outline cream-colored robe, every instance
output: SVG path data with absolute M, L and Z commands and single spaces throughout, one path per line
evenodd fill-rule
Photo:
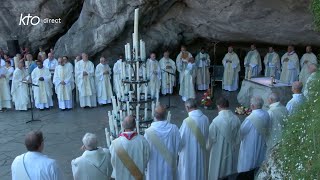
M 239 79 L 240 65 L 239 59 L 236 53 L 233 52 L 231 53 L 228 52 L 224 57 L 222 61 L 224 67 L 224 71 L 222 83 L 222 89 L 229 91 L 236 91 L 238 88 Z M 232 61 L 232 63 L 227 63 L 227 60 Z
M 193 57 L 191 53 L 187 51 L 183 52 L 180 52 L 177 57 L 176 60 L 176 64 L 177 70 L 179 73 L 179 83 L 181 83 L 182 77 L 186 68 L 188 63 L 188 59 L 192 57 Z
M 249 51 L 245 57 L 244 63 L 245 67 L 245 78 L 248 78 L 248 73 L 250 69 L 251 71 L 251 77 L 255 77 L 259 75 L 262 69 L 261 58 L 259 53 L 256 49 L 252 51 Z
M 100 104 L 104 104 L 111 103 L 111 97 L 113 96 L 111 82 L 110 78 L 112 73 L 111 70 L 111 69 L 108 64 L 104 65 L 100 63 L 96 66 L 95 77 L 96 86 L 98 102 Z M 108 71 L 109 74 L 102 74 L 106 71 Z
M 205 90 L 209 89 L 210 79 L 209 69 L 210 63 L 210 58 L 209 54 L 205 53 L 202 54 L 201 52 L 195 57 L 197 69 L 197 77 L 196 75 L 197 81 L 197 86 L 198 90 Z
M 305 53 L 302 57 L 300 61 L 301 71 L 299 75 L 299 81 L 303 83 L 304 87 L 306 83 L 308 78 L 310 75 L 308 68 L 308 65 L 313 64 L 317 64 L 318 62 L 317 63 L 317 58 L 314 53 L 310 52 L 312 53 Z M 306 63 L 304 62 L 309 61 Z
M 2 108 L 11 108 L 11 99 L 9 83 L 9 74 L 5 66 L 1 66 L 3 67 L 0 67 L 0 75 L 5 75 L 5 77 L 4 78 L 0 78 L 0 110 L 2 110 Z
M 173 88 L 175 85 L 175 81 L 176 77 L 174 75 L 176 74 L 176 66 L 173 60 L 169 58 L 170 59 L 166 59 L 164 56 L 159 62 L 161 70 L 161 90 L 162 94 L 172 94 L 173 92 Z M 175 74 L 173 75 L 169 74 L 163 71 L 164 70 L 173 74 Z M 167 67 L 171 67 L 171 69 L 167 69 Z
M 34 84 L 39 86 L 33 86 L 33 93 L 35 101 L 35 107 L 41 109 L 48 108 L 51 106 L 53 106 L 52 95 L 53 95 L 52 88 L 51 74 L 49 70 L 50 69 L 48 69 L 44 67 L 41 69 L 39 69 L 38 67 L 34 69 L 31 75 L 33 85 Z M 44 78 L 44 81 L 40 81 L 39 78 L 42 77 Z
M 281 76 L 280 77 L 280 81 L 290 84 L 298 80 L 299 70 L 299 59 L 296 53 L 294 52 L 290 53 L 286 53 L 282 56 L 281 60 L 282 66 Z M 287 58 L 290 60 L 287 62 L 283 61 Z
M 160 91 L 161 83 L 161 71 L 159 62 L 157 60 L 153 60 L 149 59 L 148 58 L 146 66 L 147 68 L 147 78 L 150 80 L 148 84 L 148 90 L 151 95 L 151 98 L 155 98 L 157 93 L 161 92 Z
M 188 63 L 188 64 L 185 70 L 184 71 L 180 85 L 179 95 L 183 97 L 181 98 L 185 101 L 190 98 L 195 98 L 195 83 L 196 69 L 195 64 Z
M 14 103 L 16 111 L 17 110 L 27 110 L 28 106 L 30 106 L 30 100 L 29 96 L 30 96 L 27 84 L 22 82 L 24 80 L 28 80 L 30 77 L 27 70 L 23 68 L 24 69 L 20 69 L 18 68 L 14 71 L 13 76 L 12 85 L 11 90 L 12 100 Z
M 61 109 L 67 109 L 65 108 L 71 109 L 72 107 L 72 91 L 74 88 L 74 79 L 73 74 L 70 68 L 71 67 L 69 67 L 65 65 L 64 66 L 58 65 L 55 69 L 53 80 L 53 82 L 55 86 L 55 92 L 57 95 L 59 107 Z M 61 82 L 65 82 L 66 84 L 64 85 L 60 84 Z
M 266 77 L 270 77 L 272 76 L 279 80 L 280 76 L 280 60 L 279 55 L 275 52 L 271 52 L 273 53 L 267 53 L 265 57 L 264 56 L 265 71 L 265 75 Z

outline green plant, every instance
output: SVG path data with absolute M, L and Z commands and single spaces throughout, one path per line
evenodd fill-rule
M 311 3 L 311 10 L 313 14 L 314 18 L 314 22 L 317 30 L 320 30 L 320 0 L 312 0 Z

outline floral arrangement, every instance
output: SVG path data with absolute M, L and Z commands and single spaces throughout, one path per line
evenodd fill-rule
M 235 110 L 235 113 L 239 115 L 250 115 L 252 111 L 250 108 L 247 108 L 243 106 L 239 106 L 241 107 L 237 107 Z
M 212 101 L 210 90 L 209 88 L 204 94 L 201 101 L 201 104 L 207 107 L 211 106 L 213 102 Z

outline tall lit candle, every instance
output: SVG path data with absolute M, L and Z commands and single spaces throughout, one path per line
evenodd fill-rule
M 147 118 L 147 112 L 148 114 L 147 109 L 147 103 L 145 103 L 144 115 L 144 119 L 146 122 Z
M 130 113 L 130 108 L 129 101 L 127 101 L 127 114 L 129 117 Z
M 146 56 L 145 43 L 146 42 L 142 41 L 142 46 L 141 59 L 143 59 L 145 61 L 146 60 Z
M 136 107 L 136 120 L 139 120 L 139 107 L 140 109 L 139 105 L 140 107 L 139 103 Z
M 125 58 L 127 61 L 128 57 L 128 47 L 126 43 L 125 48 Z
M 137 89 L 137 100 L 139 103 L 140 99 L 140 88 L 138 84 Z
M 130 43 L 126 43 L 128 44 L 128 59 L 126 59 L 130 61 L 131 59 L 131 52 L 132 54 L 131 49 Z
M 144 89 L 145 101 L 147 101 L 148 96 L 147 89 L 148 91 L 147 85 L 143 86 L 146 87 Z
M 111 113 L 112 112 L 108 111 L 108 116 L 109 124 L 110 132 L 113 133 L 114 133 L 114 131 L 112 119 Z
M 138 134 L 140 134 L 139 121 L 136 121 L 136 130 Z
M 129 80 L 130 81 L 131 81 L 132 75 L 131 70 L 131 66 L 129 66 L 128 70 L 129 74 L 128 72 Z
M 139 67 L 139 63 L 137 60 L 136 65 L 136 80 L 139 81 L 140 80 L 139 75 L 139 69 L 140 71 Z
M 143 80 L 146 80 L 146 69 L 147 68 L 143 67 Z
M 105 133 L 107 145 L 108 149 L 109 148 L 111 144 L 110 137 L 110 135 L 107 128 L 105 128 Z
M 152 101 L 152 119 L 154 117 L 154 113 L 155 105 L 154 101 Z
M 139 8 L 137 8 L 136 10 L 135 8 L 134 19 L 134 36 L 133 40 L 134 38 L 135 54 L 135 59 L 138 60 L 138 45 L 139 47 L 138 42 L 138 33 L 139 17 Z
M 117 137 L 119 135 L 118 124 L 116 119 L 113 119 L 116 132 Z

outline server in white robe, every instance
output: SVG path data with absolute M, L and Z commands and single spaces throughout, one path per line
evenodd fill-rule
M 181 46 L 181 51 L 178 55 L 176 59 L 176 64 L 177 70 L 179 73 L 179 83 L 181 83 L 183 75 L 184 75 L 184 72 L 187 66 L 189 58 L 193 57 L 191 53 L 187 51 L 186 47 L 185 46 Z
M 148 142 L 150 146 L 150 158 L 148 164 L 147 169 L 146 180 L 177 180 L 177 165 L 178 153 L 180 150 L 180 135 L 178 127 L 176 125 L 172 124 L 166 120 L 166 108 L 161 105 L 156 107 L 154 114 L 154 121 L 151 125 L 145 132 L 144 136 Z
M 314 86 L 314 81 L 316 81 L 320 78 L 317 78 L 319 73 L 318 66 L 315 64 L 310 64 L 308 67 L 308 68 L 310 75 L 308 78 L 304 87 L 303 93 L 306 98 L 310 100 L 313 96 L 315 99 L 318 95 L 318 92 L 313 90 Z
M 209 89 L 210 79 L 209 69 L 210 63 L 210 58 L 209 54 L 205 52 L 205 48 L 203 47 L 202 47 L 200 52 L 196 55 L 195 60 L 197 68 L 197 76 L 196 74 L 197 82 L 197 89 L 202 91 L 205 90 Z
M 9 109 L 7 108 L 11 108 L 11 99 L 9 83 L 9 74 L 5 66 L 1 66 L 0 69 L 0 111 L 1 113 L 3 108 Z
M 182 149 L 179 155 L 178 172 L 179 179 L 184 180 L 206 180 L 208 173 L 208 156 L 206 148 L 206 143 L 208 139 L 208 132 L 209 122 L 208 117 L 201 112 L 197 107 L 197 103 L 195 99 L 188 99 L 185 103 L 185 107 L 188 113 L 188 118 L 184 119 L 179 131 L 181 136 L 181 145 Z
M 195 83 L 196 69 L 194 61 L 194 58 L 191 57 L 188 62 L 188 64 L 182 75 L 181 80 L 180 86 L 179 95 L 182 96 L 182 100 L 185 101 L 190 98 L 195 98 Z
M 299 70 L 300 68 L 298 55 L 295 53 L 294 48 L 292 45 L 288 46 L 288 52 L 283 55 L 281 59 L 282 69 L 280 77 L 280 81 L 284 82 L 282 83 L 286 83 L 290 84 L 298 80 Z
M 176 67 L 175 63 L 169 56 L 169 51 L 165 51 L 167 52 L 164 52 L 164 56 L 159 62 L 161 70 L 161 91 L 163 95 L 170 94 L 174 93 L 173 92 L 173 87 L 175 86 L 176 72 Z M 170 73 L 172 74 L 169 74 Z
M 281 140 L 284 123 L 284 119 L 288 116 L 288 112 L 285 106 L 280 103 L 280 98 L 278 94 L 274 93 L 271 93 L 268 98 L 269 108 L 268 112 L 270 117 L 270 122 L 269 126 L 270 128 L 267 134 L 267 157 L 271 152 L 272 148 Z
M 66 61 L 61 58 L 59 58 L 59 64 L 56 68 L 54 73 L 53 82 L 55 86 L 55 92 L 57 95 L 59 108 L 62 110 L 68 110 L 72 109 L 73 106 L 72 91 L 74 88 L 74 78 L 72 72 L 70 68 L 66 66 Z
M 159 94 L 161 85 L 161 71 L 159 62 L 156 59 L 156 54 L 151 52 L 150 57 L 147 61 L 146 65 L 147 69 L 147 78 L 150 80 L 148 86 L 148 90 L 151 96 L 151 98 L 155 98 Z
M 68 70 L 69 71 L 74 75 L 74 67 L 70 61 L 69 60 L 68 56 L 63 56 L 62 58 L 64 62 L 66 67 Z
M 301 82 L 297 81 L 296 81 L 292 83 L 292 90 L 293 94 L 292 95 L 292 99 L 287 103 L 286 107 L 288 111 L 288 114 L 291 115 L 295 113 L 297 113 L 300 108 L 300 106 L 304 104 L 306 101 L 307 100 L 305 96 L 304 96 L 302 92 L 303 86 Z
M 48 53 L 48 58 L 43 61 L 43 66 L 48 69 L 49 69 L 49 70 L 51 73 L 52 74 L 54 73 L 55 69 L 58 65 L 58 62 L 56 58 L 55 60 L 53 53 Z
M 238 88 L 239 78 L 240 66 L 240 62 L 237 54 L 233 51 L 233 47 L 231 46 L 228 47 L 228 52 L 224 57 L 222 61 L 224 68 L 223 78 L 222 83 L 222 89 L 229 91 L 236 91 Z
M 123 71 L 126 71 L 123 69 L 124 63 L 122 59 L 122 56 L 120 56 L 120 57 L 114 65 L 113 68 L 113 89 L 116 95 L 117 94 L 121 94 L 122 78 L 123 78 L 122 75 Z
M 38 67 L 34 69 L 31 75 L 33 85 L 34 84 L 38 86 L 33 86 L 33 92 L 35 103 L 35 107 L 41 110 L 46 109 L 48 109 L 53 106 L 52 95 L 53 95 L 52 88 L 51 74 L 49 70 L 50 69 L 45 68 L 43 65 L 42 61 L 37 61 L 37 65 Z
M 238 166 L 238 171 L 239 175 L 238 178 L 243 179 L 254 180 L 254 173 L 260 166 L 265 159 L 267 146 L 266 145 L 266 135 L 269 129 L 270 119 L 269 115 L 267 111 L 261 109 L 264 103 L 262 97 L 253 97 L 250 102 L 251 104 L 252 113 L 247 117 L 241 125 L 240 130 L 240 135 L 241 141 L 239 153 Z
M 136 126 L 136 123 L 133 116 L 127 116 L 122 123 L 124 130 L 117 139 L 113 140 L 110 147 L 111 158 L 111 162 L 113 169 L 112 177 L 118 180 L 135 180 L 139 179 L 140 180 L 145 179 L 145 169 L 146 171 L 148 160 L 149 162 L 150 149 L 149 145 L 145 138 L 134 130 Z
M 228 177 L 237 173 L 237 166 L 239 150 L 240 142 L 240 135 L 239 137 L 240 127 L 241 123 L 239 118 L 231 111 L 229 109 L 229 101 L 222 97 L 217 100 L 216 104 L 219 112 L 218 116 L 214 118 L 212 122 L 209 127 L 209 135 L 208 139 L 207 148 L 210 152 L 209 164 L 209 168 L 208 179 L 213 180 L 223 179 Z
M 11 65 L 11 62 L 10 61 L 6 61 L 5 64 L 6 64 L 5 67 L 7 70 L 7 71 L 9 78 L 8 77 L 10 90 L 11 91 L 12 80 L 14 69 Z
M 30 81 L 30 77 L 28 72 L 24 67 L 24 62 L 22 61 L 20 61 L 18 65 L 18 68 L 14 71 L 13 76 L 12 86 L 11 90 L 12 100 L 14 104 L 16 110 L 20 110 L 20 111 L 24 110 L 25 112 L 30 105 L 30 100 L 29 96 L 30 96 L 28 88 L 28 84 L 25 83 L 31 82 Z
M 94 77 L 95 76 L 94 71 L 94 66 L 92 62 L 88 60 L 88 55 L 84 53 L 82 55 L 82 60 L 79 61 L 76 65 L 75 74 L 77 77 L 77 85 L 79 92 L 80 107 L 97 107 L 96 91 Z
M 44 139 L 41 131 L 31 131 L 26 135 L 25 140 L 25 145 L 28 151 L 27 152 L 16 157 L 13 162 L 11 166 L 12 180 L 64 180 L 62 172 L 57 163 L 56 160 L 50 158 L 42 153 L 44 146 Z
M 102 148 L 98 147 L 98 143 L 97 136 L 94 134 L 90 133 L 86 133 L 82 139 L 83 145 L 81 149 L 85 151 L 84 152 L 81 156 L 77 158 L 72 160 L 71 162 L 73 177 L 76 180 L 109 180 L 111 177 L 112 172 L 111 157 L 109 150 L 105 148 Z
M 273 48 L 274 47 L 269 47 L 269 52 L 265 55 L 264 59 L 265 69 L 265 77 L 271 77 L 271 76 L 277 79 L 281 78 L 280 77 L 280 59 L 278 53 L 275 52 Z
M 256 49 L 256 47 L 253 43 L 250 50 L 245 57 L 244 63 L 245 69 L 245 77 L 246 79 L 250 77 L 254 77 L 259 76 L 260 73 L 262 69 L 261 58 L 259 53 Z
M 312 48 L 311 46 L 307 46 L 306 48 L 306 52 L 302 57 L 300 61 L 301 71 L 299 75 L 299 81 L 305 86 L 306 83 L 308 78 L 311 74 L 310 75 L 308 66 L 311 64 L 317 64 L 317 59 L 316 55 L 312 52 Z
M 104 105 L 110 103 L 111 103 L 111 97 L 113 96 L 111 82 L 111 73 L 112 75 L 111 69 L 108 64 L 107 62 L 109 62 L 103 57 L 100 58 L 100 63 L 96 66 L 95 77 L 96 86 L 98 102 L 100 105 Z

